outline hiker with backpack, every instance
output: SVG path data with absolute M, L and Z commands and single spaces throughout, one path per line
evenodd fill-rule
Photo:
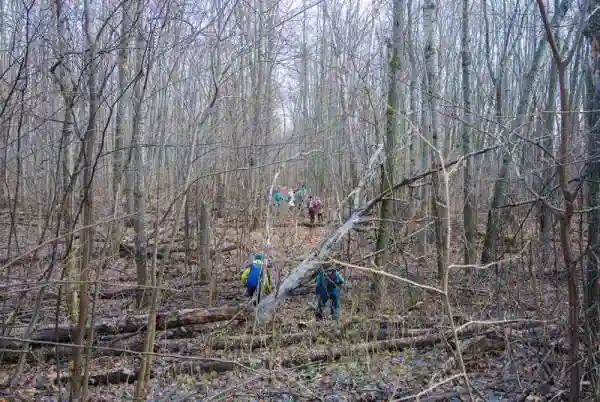
M 339 271 L 334 267 L 330 267 L 325 270 L 321 269 L 317 274 L 316 279 L 316 294 L 318 298 L 318 302 L 316 310 L 316 320 L 319 321 L 323 319 L 323 310 L 329 301 L 331 302 L 330 309 L 332 318 L 339 322 L 340 310 L 340 288 L 344 283 L 344 279 Z
M 304 203 L 304 198 L 308 190 L 306 185 L 298 183 L 295 189 L 294 190 L 294 201 L 297 206 L 298 209 L 301 210 Z
M 323 204 L 319 197 L 313 197 L 312 195 L 308 197 L 308 209 L 310 220 L 311 225 L 315 223 L 315 215 L 317 218 L 317 222 L 322 224 L 323 220 Z
M 257 253 L 254 257 L 253 261 L 246 265 L 241 277 L 247 291 L 247 296 L 252 299 L 257 290 L 256 304 L 260 302 L 262 290 L 266 294 L 270 293 L 271 289 L 270 278 L 269 274 L 264 275 L 264 269 L 265 261 L 263 253 Z

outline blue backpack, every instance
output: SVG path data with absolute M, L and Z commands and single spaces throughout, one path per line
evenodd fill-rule
M 253 262 L 250 268 L 250 270 L 246 282 L 246 286 L 249 288 L 255 287 L 254 288 L 258 287 L 261 275 L 262 268 L 262 264 L 257 262 Z

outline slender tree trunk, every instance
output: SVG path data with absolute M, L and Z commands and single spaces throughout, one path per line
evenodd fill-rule
M 438 104 L 437 100 L 438 82 L 438 48 L 439 44 L 438 37 L 438 10 L 435 0 L 426 0 L 423 7 L 423 27 L 425 35 L 425 62 L 427 81 L 426 91 L 429 110 L 431 146 L 430 153 L 432 166 L 435 170 L 442 162 L 440 157 L 443 151 L 440 147 L 440 138 Z M 440 171 L 432 174 L 432 210 L 435 223 L 434 227 L 436 248 L 438 276 L 442 279 L 446 268 L 447 254 L 446 244 L 447 222 L 447 202 L 442 192 L 442 187 L 440 181 Z
M 463 0 L 462 17 L 462 33 L 461 37 L 462 53 L 462 84 L 463 94 L 464 116 L 462 139 L 462 150 L 465 157 L 465 161 L 463 181 L 464 185 L 463 194 L 464 198 L 463 217 L 463 224 L 465 237 L 464 252 L 464 264 L 474 264 L 476 257 L 475 243 L 476 229 L 476 220 L 475 187 L 473 181 L 473 165 L 472 158 L 467 156 L 472 152 L 471 139 L 471 129 L 473 122 L 471 111 L 471 97 L 470 76 L 471 60 L 469 48 L 469 0 Z
M 212 230 L 211 226 L 210 215 L 205 201 L 198 195 L 195 199 L 196 206 L 197 228 L 198 249 L 199 265 L 199 280 L 207 280 L 210 276 L 212 272 L 212 260 L 210 254 L 210 250 Z
M 129 158 L 129 152 L 125 152 L 124 148 L 126 127 L 127 127 L 129 104 L 130 100 L 128 94 L 127 87 L 129 84 L 129 69 L 130 17 L 129 13 L 130 3 L 124 1 L 121 5 L 122 11 L 121 33 L 120 34 L 118 55 L 119 59 L 118 72 L 119 99 L 117 105 L 114 140 L 112 182 L 112 186 L 114 201 L 115 215 L 120 211 L 121 199 L 120 191 L 128 160 Z M 111 227 L 111 244 L 113 255 L 118 255 L 121 238 L 121 222 L 115 220 Z M 133 210 L 127 210 L 130 214 Z M 126 189 L 127 194 L 131 193 Z M 129 182 L 125 180 L 126 185 Z
M 133 218 L 135 235 L 134 244 L 135 248 L 134 253 L 139 288 L 136 298 L 137 308 L 147 307 L 150 300 L 151 291 L 145 288 L 149 285 L 147 266 L 147 254 L 145 212 L 144 160 L 143 150 L 142 146 L 144 133 L 144 127 L 143 100 L 149 73 L 144 61 L 144 56 L 146 52 L 146 46 L 144 34 L 144 9 L 142 0 L 138 0 L 136 10 L 135 42 L 136 46 L 136 71 L 139 76 L 134 85 L 133 96 L 134 113 L 132 127 L 132 159 L 133 183 L 133 197 L 135 214 Z
M 392 39 L 388 45 L 388 89 L 386 113 L 386 125 L 385 148 L 386 159 L 381 169 L 381 192 L 385 192 L 390 189 L 394 181 L 394 175 L 396 147 L 396 140 L 398 133 L 399 98 L 398 93 L 398 74 L 401 68 L 400 51 L 400 46 L 402 38 L 402 30 L 401 23 L 403 8 L 403 0 L 394 0 L 392 21 L 393 25 Z M 391 222 L 394 214 L 394 202 L 393 197 L 386 197 L 381 203 L 380 218 L 376 246 L 376 251 L 383 251 L 376 255 L 375 263 L 378 269 L 385 270 L 385 264 L 390 256 L 389 248 L 392 226 Z M 373 302 L 375 307 L 380 306 L 385 297 L 385 284 L 383 275 L 373 273 L 372 288 L 374 295 Z
M 63 156 L 61 170 L 64 195 L 64 204 L 62 208 L 63 225 L 67 249 L 65 255 L 65 265 L 60 277 L 68 282 L 65 287 L 67 311 L 70 320 L 75 324 L 78 320 L 78 291 L 75 283 L 77 279 L 76 238 L 73 234 L 74 226 L 73 208 L 74 204 L 74 184 L 71 179 L 75 173 L 74 148 L 71 142 L 73 138 L 73 119 L 75 106 L 74 91 L 72 79 L 64 65 L 69 63 L 69 57 L 65 50 L 66 21 L 67 17 L 63 11 L 64 3 L 60 0 L 55 0 L 55 12 L 57 35 L 56 41 L 59 59 L 50 70 L 59 86 L 65 106 L 64 111 L 61 143 Z
M 71 392 L 71 400 L 87 400 L 87 388 L 86 377 L 82 371 L 85 367 L 83 355 L 83 347 L 86 337 L 89 308 L 89 272 L 92 255 L 94 239 L 93 216 L 93 199 L 94 153 L 97 124 L 97 116 L 99 101 L 96 82 L 97 46 L 92 24 L 93 19 L 90 0 L 84 0 L 84 31 L 87 38 L 88 49 L 87 54 L 87 82 L 89 94 L 88 120 L 85 134 L 83 163 L 84 162 L 82 190 L 83 210 L 83 228 L 81 234 L 83 252 L 80 264 L 79 318 L 75 341 L 78 346 L 75 350 L 73 361 L 73 376 Z
M 568 91 L 566 77 L 566 71 L 567 63 L 561 56 L 549 23 L 543 0 L 537 0 L 538 7 L 542 18 L 548 43 L 551 50 L 558 77 L 560 106 L 560 127 L 559 144 L 557 153 L 556 168 L 560 188 L 565 202 L 564 211 L 560 213 L 560 234 L 561 246 L 567 277 L 567 284 L 569 308 L 568 327 L 570 387 L 569 402 L 576 402 L 580 401 L 580 383 L 579 330 L 579 296 L 576 275 L 577 262 L 573 256 L 571 240 L 571 224 L 574 213 L 574 207 L 578 192 L 569 190 L 569 181 L 567 167 L 570 161 L 569 154 L 569 143 L 572 132 L 572 118 L 568 101 Z
M 586 81 L 587 91 L 586 112 L 589 131 L 587 149 L 588 158 L 587 169 L 587 196 L 588 243 L 585 264 L 585 277 L 584 300 L 588 330 L 588 357 L 591 370 L 600 363 L 600 356 L 597 347 L 599 341 L 600 321 L 600 157 L 600 111 L 600 58 L 600 0 L 589 1 L 588 16 L 588 25 L 586 29 L 586 35 L 591 44 L 591 59 Z M 594 380 L 594 386 L 597 398 L 600 398 L 600 382 L 596 376 L 591 376 Z

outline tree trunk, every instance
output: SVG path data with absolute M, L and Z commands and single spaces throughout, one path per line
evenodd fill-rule
M 264 81 L 265 76 L 264 67 L 264 47 L 262 43 L 265 31 L 263 21 L 264 8 L 263 5 L 263 0 L 256 0 L 256 7 L 258 14 L 254 23 L 253 39 L 254 45 L 254 55 L 252 69 L 253 107 L 250 144 L 248 156 L 249 172 L 249 186 L 248 191 L 250 203 L 250 218 L 251 232 L 260 226 L 260 218 L 262 215 L 260 209 L 262 203 L 263 197 L 256 197 L 256 193 L 264 194 L 259 189 L 261 183 L 257 179 L 257 169 L 253 169 L 262 154 L 257 147 L 258 143 L 263 143 L 262 138 L 263 133 L 262 120 L 263 107 L 262 106 L 265 82 Z
M 426 89 L 429 111 L 430 133 L 431 143 L 430 156 L 433 169 L 439 167 L 443 162 L 443 151 L 440 147 L 440 138 L 438 104 L 437 100 L 438 82 L 438 48 L 439 44 L 437 32 L 438 28 L 438 10 L 435 0 L 427 0 L 423 7 L 423 27 L 425 35 L 425 62 L 427 81 Z M 436 248 L 438 277 L 442 280 L 446 268 L 447 258 L 447 246 L 446 242 L 447 232 L 447 202 L 444 195 L 445 193 L 440 182 L 440 172 L 436 171 L 432 176 L 432 208 L 435 224 L 434 228 Z
M 469 48 L 469 0 L 463 0 L 462 17 L 462 35 L 461 40 L 462 50 L 462 84 L 463 94 L 464 116 L 462 139 L 462 150 L 465 157 L 463 183 L 464 187 L 463 192 L 464 199 L 463 214 L 463 223 L 465 239 L 464 250 L 464 264 L 473 264 L 476 259 L 475 237 L 476 235 L 476 220 L 475 187 L 473 181 L 473 165 L 472 158 L 466 157 L 472 152 L 471 139 L 471 127 L 473 123 L 471 112 L 471 97 L 470 76 L 471 58 Z
M 120 190 L 128 159 L 129 153 L 124 151 L 125 135 L 128 118 L 128 105 L 130 101 L 127 90 L 129 77 L 129 49 L 130 21 L 129 10 L 130 4 L 126 2 L 121 3 L 122 13 L 121 32 L 120 34 L 118 58 L 119 56 L 118 73 L 118 77 L 119 97 L 116 114 L 113 156 L 112 184 L 114 208 L 114 213 L 117 214 L 121 209 L 121 199 Z M 111 231 L 111 246 L 114 256 L 118 253 L 121 237 L 121 222 L 116 220 L 112 222 Z M 126 212 L 131 213 L 131 209 Z M 129 183 L 126 179 L 125 183 Z
M 210 215 L 205 201 L 201 199 L 198 194 L 195 199 L 196 205 L 197 231 L 197 237 L 199 264 L 198 279 L 203 281 L 208 279 L 212 272 L 212 262 L 210 250 L 211 240 L 211 226 Z
M 146 46 L 144 34 L 144 9 L 141 1 L 138 1 L 136 9 L 136 59 L 135 63 L 138 76 L 134 86 L 133 94 L 134 112 L 132 126 L 132 151 L 133 191 L 134 210 L 135 214 L 133 218 L 135 235 L 134 242 L 134 255 L 136 266 L 138 290 L 136 298 L 136 304 L 139 309 L 148 305 L 151 293 L 147 288 L 149 281 L 147 267 L 147 246 L 145 216 L 144 158 L 142 145 L 144 132 L 143 99 L 149 72 L 144 63 Z
M 73 235 L 74 225 L 73 209 L 74 203 L 74 177 L 75 171 L 74 148 L 71 142 L 73 134 L 74 98 L 72 78 L 63 64 L 68 64 L 69 57 L 65 50 L 66 17 L 63 11 L 63 1 L 57 0 L 55 4 L 57 35 L 56 39 L 59 59 L 50 70 L 59 86 L 65 107 L 64 111 L 61 142 L 62 146 L 62 161 L 61 174 L 64 202 L 61 213 L 63 218 L 65 241 L 67 248 L 65 255 L 65 265 L 61 274 L 61 278 L 68 281 L 65 287 L 67 311 L 70 320 L 75 324 L 78 320 L 78 292 L 75 283 L 77 279 L 76 248 L 77 238 Z
M 394 180 L 394 169 L 396 149 L 396 140 L 398 133 L 399 98 L 398 93 L 398 74 L 401 69 L 400 50 L 399 50 L 402 39 L 402 29 L 401 24 L 403 9 L 403 0 L 394 0 L 392 21 L 393 25 L 392 38 L 388 46 L 388 89 L 386 113 L 386 125 L 385 148 L 386 159 L 381 168 L 381 192 L 383 193 L 390 190 Z M 376 251 L 380 251 L 374 261 L 378 269 L 385 270 L 385 264 L 389 258 L 389 249 L 394 211 L 394 203 L 393 196 L 385 197 L 381 204 L 379 225 L 376 244 Z M 374 307 L 380 306 L 385 297 L 385 285 L 384 276 L 374 272 L 371 285 L 374 295 L 372 301 Z
M 556 161 L 556 168 L 560 189 L 564 198 L 564 211 L 560 213 L 560 234 L 561 246 L 567 277 L 567 285 L 569 309 L 568 320 L 569 359 L 570 385 L 569 402 L 576 402 L 580 400 L 580 384 L 581 376 L 579 350 L 579 297 L 577 285 L 577 262 L 573 255 L 573 247 L 571 241 L 571 224 L 574 213 L 574 206 L 577 196 L 577 190 L 573 191 L 569 190 L 569 181 L 567 167 L 571 161 L 569 157 L 569 144 L 573 130 L 571 122 L 573 121 L 568 100 L 568 91 L 566 79 L 566 71 L 567 63 L 561 56 L 549 23 L 543 0 L 537 0 L 538 7 L 542 18 L 549 46 L 552 51 L 553 61 L 556 66 L 559 88 L 560 110 L 560 128 L 559 143 Z
M 586 314 L 589 361 L 590 366 L 597 365 L 600 358 L 596 346 L 599 342 L 598 335 L 600 328 L 600 209 L 600 160 L 598 156 L 600 152 L 600 106 L 600 23 L 599 0 L 589 1 L 588 16 L 588 24 L 586 34 L 591 44 L 591 69 L 587 73 L 587 99 L 586 112 L 589 131 L 587 149 L 588 158 L 587 167 L 587 199 L 588 240 L 587 253 L 585 261 L 585 277 L 584 300 Z M 594 386 L 597 398 L 600 391 L 600 384 L 596 376 Z
M 89 272 L 94 242 L 93 213 L 93 199 L 94 153 L 97 124 L 97 116 L 99 101 L 99 96 L 96 83 L 97 49 L 95 34 L 92 27 L 93 19 L 90 0 L 84 0 L 84 32 L 87 38 L 88 51 L 87 56 L 87 82 L 89 94 L 88 120 L 85 134 L 83 158 L 84 165 L 82 189 L 83 211 L 83 227 L 81 237 L 83 251 L 80 263 L 80 273 L 79 318 L 75 343 L 78 347 L 74 355 L 72 368 L 73 378 L 71 393 L 71 400 L 87 400 L 87 375 L 86 361 L 83 357 L 83 346 L 86 338 L 89 303 Z

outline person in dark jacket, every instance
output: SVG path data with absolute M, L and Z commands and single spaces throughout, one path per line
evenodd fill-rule
M 330 308 L 332 317 L 337 321 L 339 321 L 340 311 L 340 288 L 344 283 L 344 279 L 338 270 L 332 267 L 331 267 L 326 270 L 321 270 L 317 273 L 316 280 L 316 292 L 318 299 L 318 303 L 316 311 L 316 318 L 318 321 L 323 319 L 323 310 L 329 301 L 331 302 Z

